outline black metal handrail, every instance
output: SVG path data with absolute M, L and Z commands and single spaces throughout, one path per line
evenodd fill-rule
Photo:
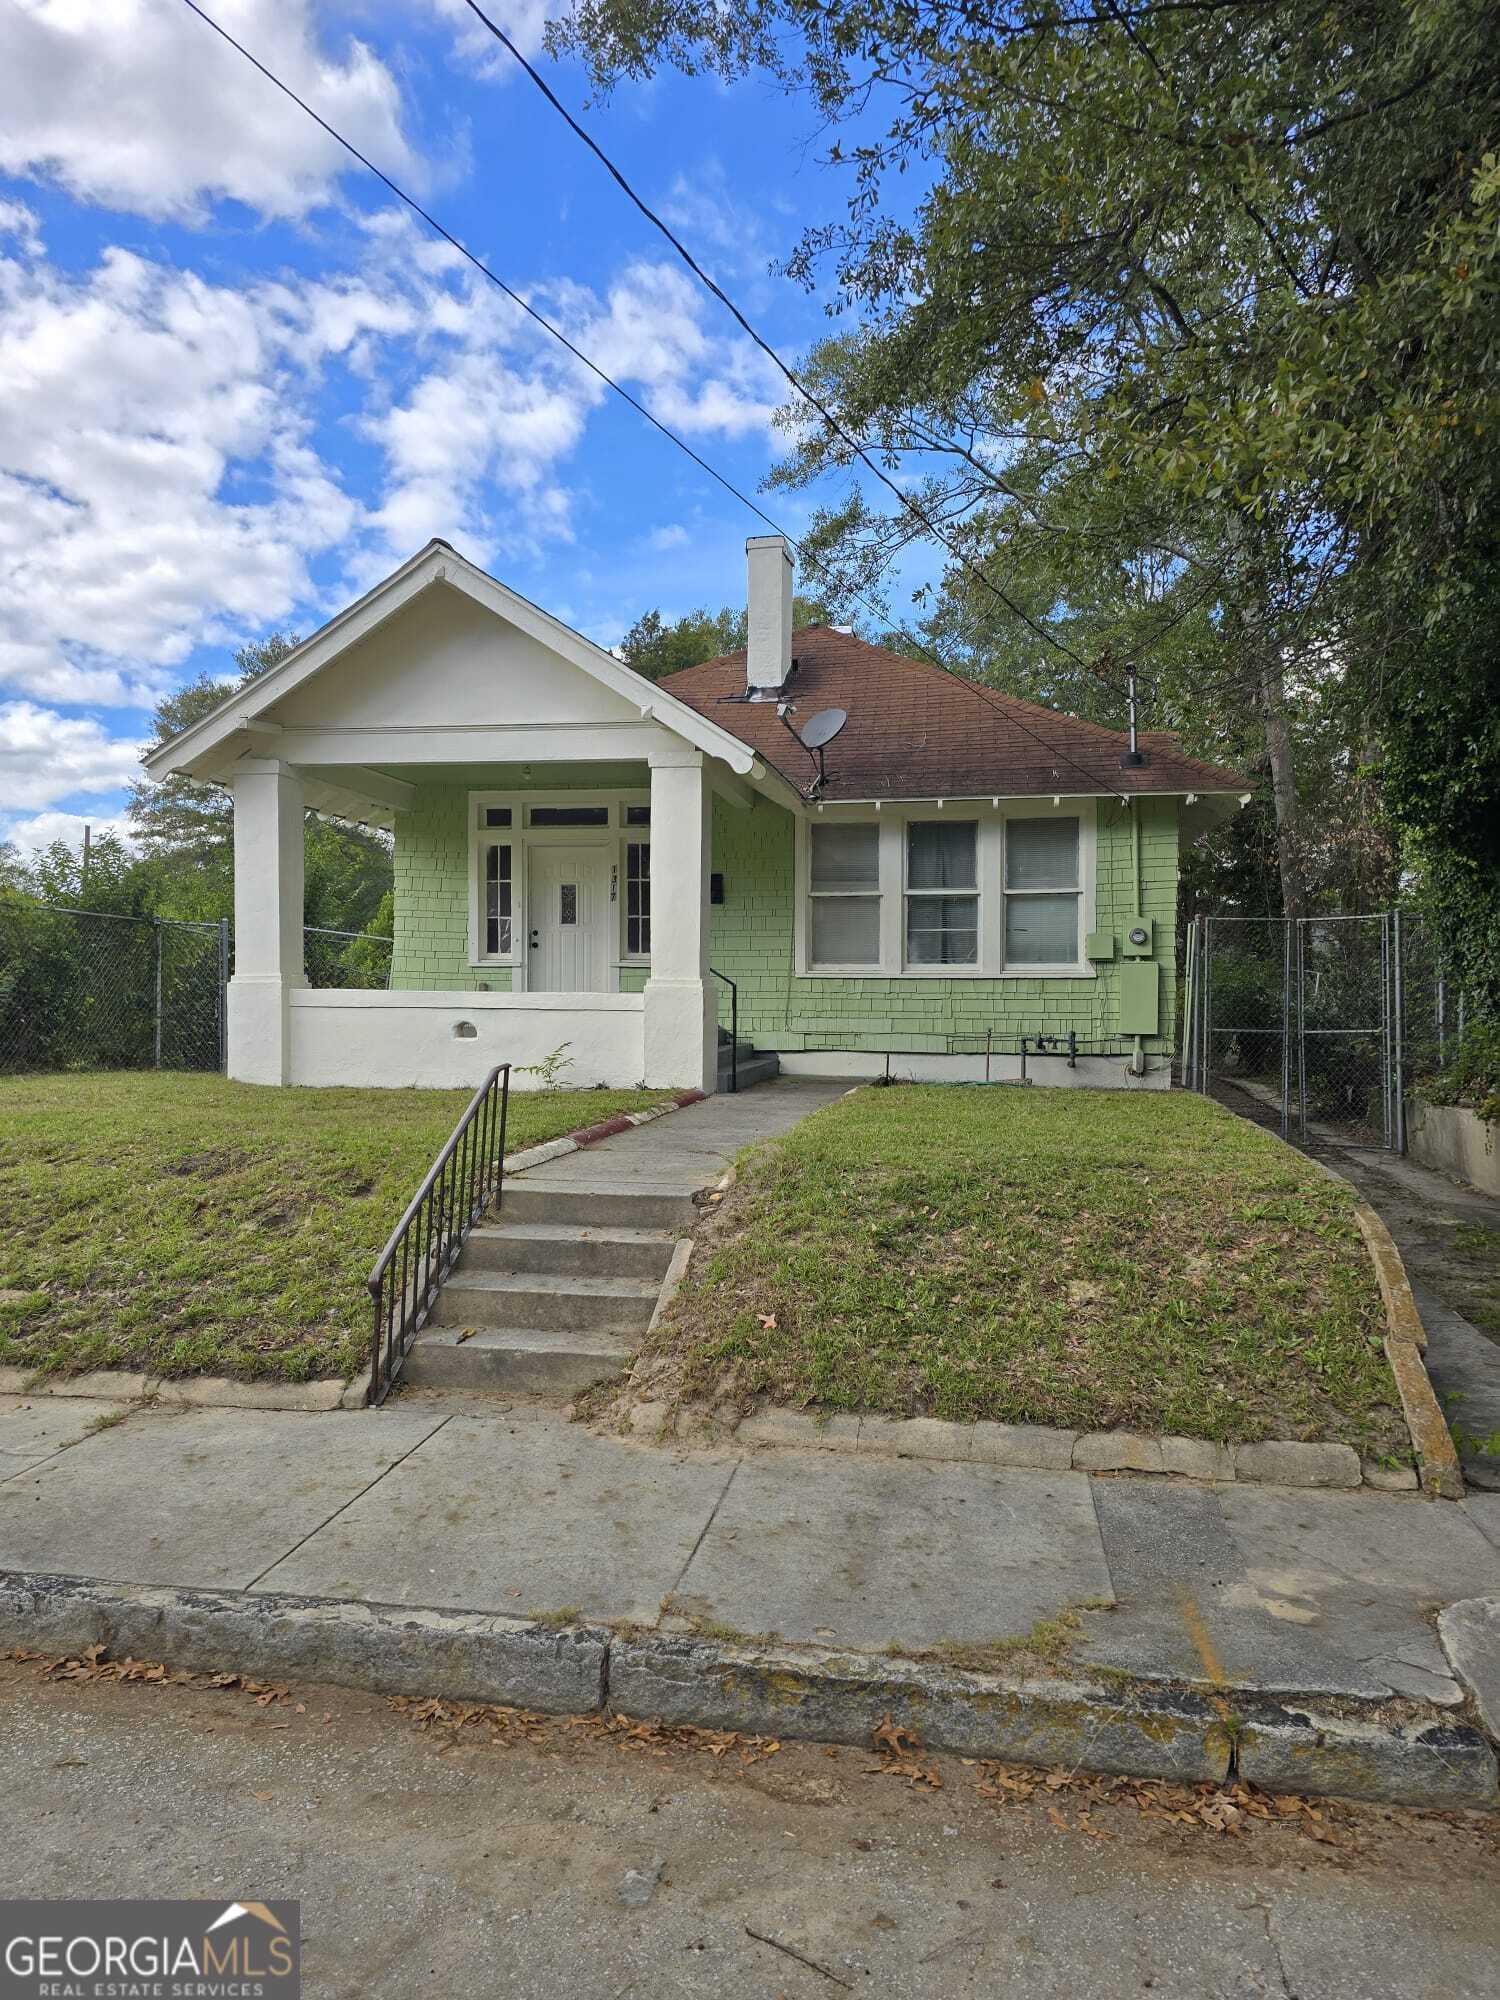
M 738 1039 L 737 982 L 710 966 L 709 971 L 712 976 L 721 981 L 729 988 L 731 1016 L 730 1032 L 731 1036 L 731 1054 L 729 1088 L 730 1095 L 736 1093 L 738 1088 Z
M 374 1312 L 370 1403 L 383 1403 L 476 1222 L 502 1195 L 511 1064 L 496 1065 L 480 1085 L 379 1255 L 367 1283 Z

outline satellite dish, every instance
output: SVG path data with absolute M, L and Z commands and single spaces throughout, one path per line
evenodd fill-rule
M 847 712 L 841 708 L 833 707 L 818 712 L 812 716 L 800 733 L 802 742 L 809 750 L 818 750 L 834 739 L 846 725 L 848 718 Z

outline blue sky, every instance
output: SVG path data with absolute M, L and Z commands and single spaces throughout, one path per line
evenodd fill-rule
M 653 604 L 669 615 L 742 597 L 744 537 L 763 526 L 573 363 L 175 0 L 10 0 L 0 14 L 0 834 L 25 848 L 117 820 L 155 699 L 268 629 L 307 631 L 437 533 L 516 587 L 607 645 Z M 209 10 L 735 484 L 754 495 L 780 451 L 770 418 L 786 387 L 457 0 L 218 0 Z M 754 80 L 735 87 L 672 75 L 621 91 L 585 115 L 597 138 L 782 353 L 793 358 L 829 326 L 821 301 L 769 272 L 807 224 L 841 214 L 847 184 L 821 162 L 812 109 Z M 794 535 L 841 487 L 758 497 Z M 531 54 L 538 48 L 546 0 L 512 0 L 497 16 Z M 561 96 L 581 112 L 588 92 L 581 72 L 544 64 Z

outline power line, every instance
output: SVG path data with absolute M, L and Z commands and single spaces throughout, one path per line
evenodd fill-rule
M 345 151 L 568 352 L 715 481 L 801 555 L 802 547 L 787 531 L 571 341 L 569 337 L 496 274 L 420 203 L 366 156 L 194 0 L 182 3 L 313 121 Z M 1047 753 L 1082 776 L 1092 792 L 1113 793 L 1098 777 L 1038 733 L 982 684 L 957 671 L 922 642 L 916 641 L 934 666 L 965 685 Z M 884 619 L 880 609 L 851 588 L 846 594 L 878 619 Z M 818 558 L 811 558 L 816 567 L 827 569 Z M 1064 648 L 1082 666 L 1081 657 Z
M 776 533 L 786 534 L 779 524 L 577 346 L 565 333 L 488 267 L 423 206 L 361 152 L 194 0 L 184 0 L 184 4 L 401 201 L 578 361 L 728 492 Z
M 1036 636 L 1083 668 L 1089 663 L 1035 619 L 963 551 L 944 529 L 904 491 L 820 398 L 762 336 L 721 286 L 709 275 L 666 222 L 639 195 L 619 167 L 608 156 L 512 40 L 473 0 L 466 0 L 470 10 L 514 58 L 556 112 L 599 161 L 638 211 L 663 235 L 694 275 L 725 307 L 745 333 L 810 405 L 815 408 L 828 426 L 896 498 L 902 507 L 1014 616 Z

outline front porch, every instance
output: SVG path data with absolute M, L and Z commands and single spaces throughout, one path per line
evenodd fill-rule
M 408 764 L 359 773 L 268 758 L 244 759 L 234 772 L 238 959 L 229 990 L 229 1068 L 237 1080 L 299 1084 L 463 1086 L 508 1060 L 518 1089 L 560 1080 L 572 1086 L 718 1087 L 718 986 L 709 969 L 710 838 L 716 782 L 705 757 L 685 745 L 653 749 L 644 759 L 424 767 Z M 378 779 L 394 836 L 395 916 L 390 990 L 315 989 L 307 985 L 301 957 L 301 835 L 306 809 L 338 810 L 351 782 L 374 792 Z

